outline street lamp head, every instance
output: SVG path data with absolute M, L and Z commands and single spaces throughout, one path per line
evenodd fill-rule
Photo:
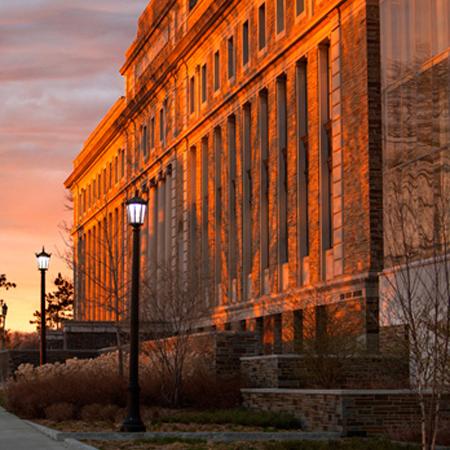
M 49 262 L 51 255 L 51 254 L 46 253 L 44 247 L 43 247 L 41 252 L 36 254 L 38 269 L 42 271 L 46 271 L 47 270 L 49 266 Z
M 2 316 L 5 317 L 6 317 L 8 309 L 8 307 L 6 303 L 3 303 L 2 308 Z
M 136 227 L 144 224 L 147 206 L 147 202 L 138 196 L 137 191 L 134 198 L 129 199 L 126 203 L 129 224 Z

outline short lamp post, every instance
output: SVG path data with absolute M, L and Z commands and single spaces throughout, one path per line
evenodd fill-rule
M 45 295 L 46 289 L 45 285 L 46 279 L 46 271 L 48 270 L 51 254 L 46 253 L 43 246 L 42 252 L 36 254 L 38 268 L 41 273 L 41 315 L 40 338 L 40 366 L 44 365 L 47 361 L 46 342 L 46 326 L 45 303 Z
M 145 431 L 145 426 L 141 420 L 140 411 L 139 362 L 139 283 L 140 261 L 140 229 L 145 220 L 147 206 L 147 202 L 139 197 L 137 193 L 135 197 L 127 201 L 126 205 L 129 224 L 132 226 L 133 232 L 132 278 L 131 293 L 130 318 L 130 347 L 129 370 L 129 378 L 127 408 L 127 416 L 122 425 L 121 431 L 126 432 L 141 432 Z
M 2 348 L 3 350 L 6 346 L 6 318 L 8 310 L 8 307 L 6 303 L 2 300 L 0 300 L 1 309 L 0 313 L 1 327 L 1 331 Z

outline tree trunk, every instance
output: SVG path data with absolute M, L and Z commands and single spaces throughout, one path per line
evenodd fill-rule
M 123 378 L 124 376 L 124 370 L 123 353 L 121 339 L 120 327 L 116 325 L 116 340 L 118 356 L 118 372 L 120 377 Z

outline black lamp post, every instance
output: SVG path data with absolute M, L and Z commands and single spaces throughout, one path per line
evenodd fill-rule
M 44 365 L 47 361 L 46 352 L 46 328 L 45 305 L 45 291 L 46 271 L 48 270 L 51 254 L 46 253 L 44 247 L 43 247 L 41 252 L 36 254 L 38 268 L 41 273 L 41 316 L 40 339 L 40 366 Z
M 2 349 L 6 348 L 5 347 L 6 335 L 6 319 L 8 308 L 7 304 L 2 300 L 0 300 L 1 310 L 1 317 L 0 315 L 1 323 L 1 327 L 2 338 L 1 336 L 2 342 Z
M 141 432 L 145 431 L 145 426 L 142 421 L 140 415 L 140 402 L 139 397 L 140 391 L 138 370 L 139 372 L 139 283 L 140 261 L 140 228 L 144 223 L 146 212 L 147 202 L 139 197 L 138 198 L 137 192 L 135 197 L 126 202 L 129 223 L 132 227 L 133 231 L 133 249 L 132 272 L 131 300 L 130 311 L 130 345 L 129 376 L 128 397 L 127 406 L 128 408 L 127 417 L 122 424 L 121 431 L 128 432 Z

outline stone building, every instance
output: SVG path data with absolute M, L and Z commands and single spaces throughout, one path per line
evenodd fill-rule
M 347 311 L 359 311 L 356 328 L 369 350 L 378 348 L 379 273 L 384 269 L 383 201 L 392 164 L 403 161 L 403 150 L 422 142 L 424 155 L 434 152 L 437 140 L 415 133 L 428 118 L 420 110 L 427 94 L 439 97 L 439 110 L 431 116 L 441 124 L 438 148 L 449 150 L 449 3 L 441 0 L 401 0 L 151 0 L 139 20 L 137 35 L 128 51 L 121 72 L 125 82 L 125 95 L 119 98 L 85 144 L 65 185 L 73 193 L 76 306 L 75 319 L 96 322 L 122 320 L 126 314 L 130 261 L 129 236 L 123 203 L 138 190 L 148 201 L 148 217 L 142 233 L 142 278 L 150 277 L 158 267 L 169 265 L 181 278 L 200 267 L 203 275 L 200 293 L 205 310 L 197 325 L 197 329 L 256 330 L 262 337 L 267 352 L 291 352 L 311 333 L 327 333 L 337 316 L 345 323 Z M 403 67 L 412 61 L 421 67 L 427 91 L 422 91 L 418 73 Z M 439 27 L 422 27 L 439 16 Z M 418 123 L 409 122 L 412 108 Z

